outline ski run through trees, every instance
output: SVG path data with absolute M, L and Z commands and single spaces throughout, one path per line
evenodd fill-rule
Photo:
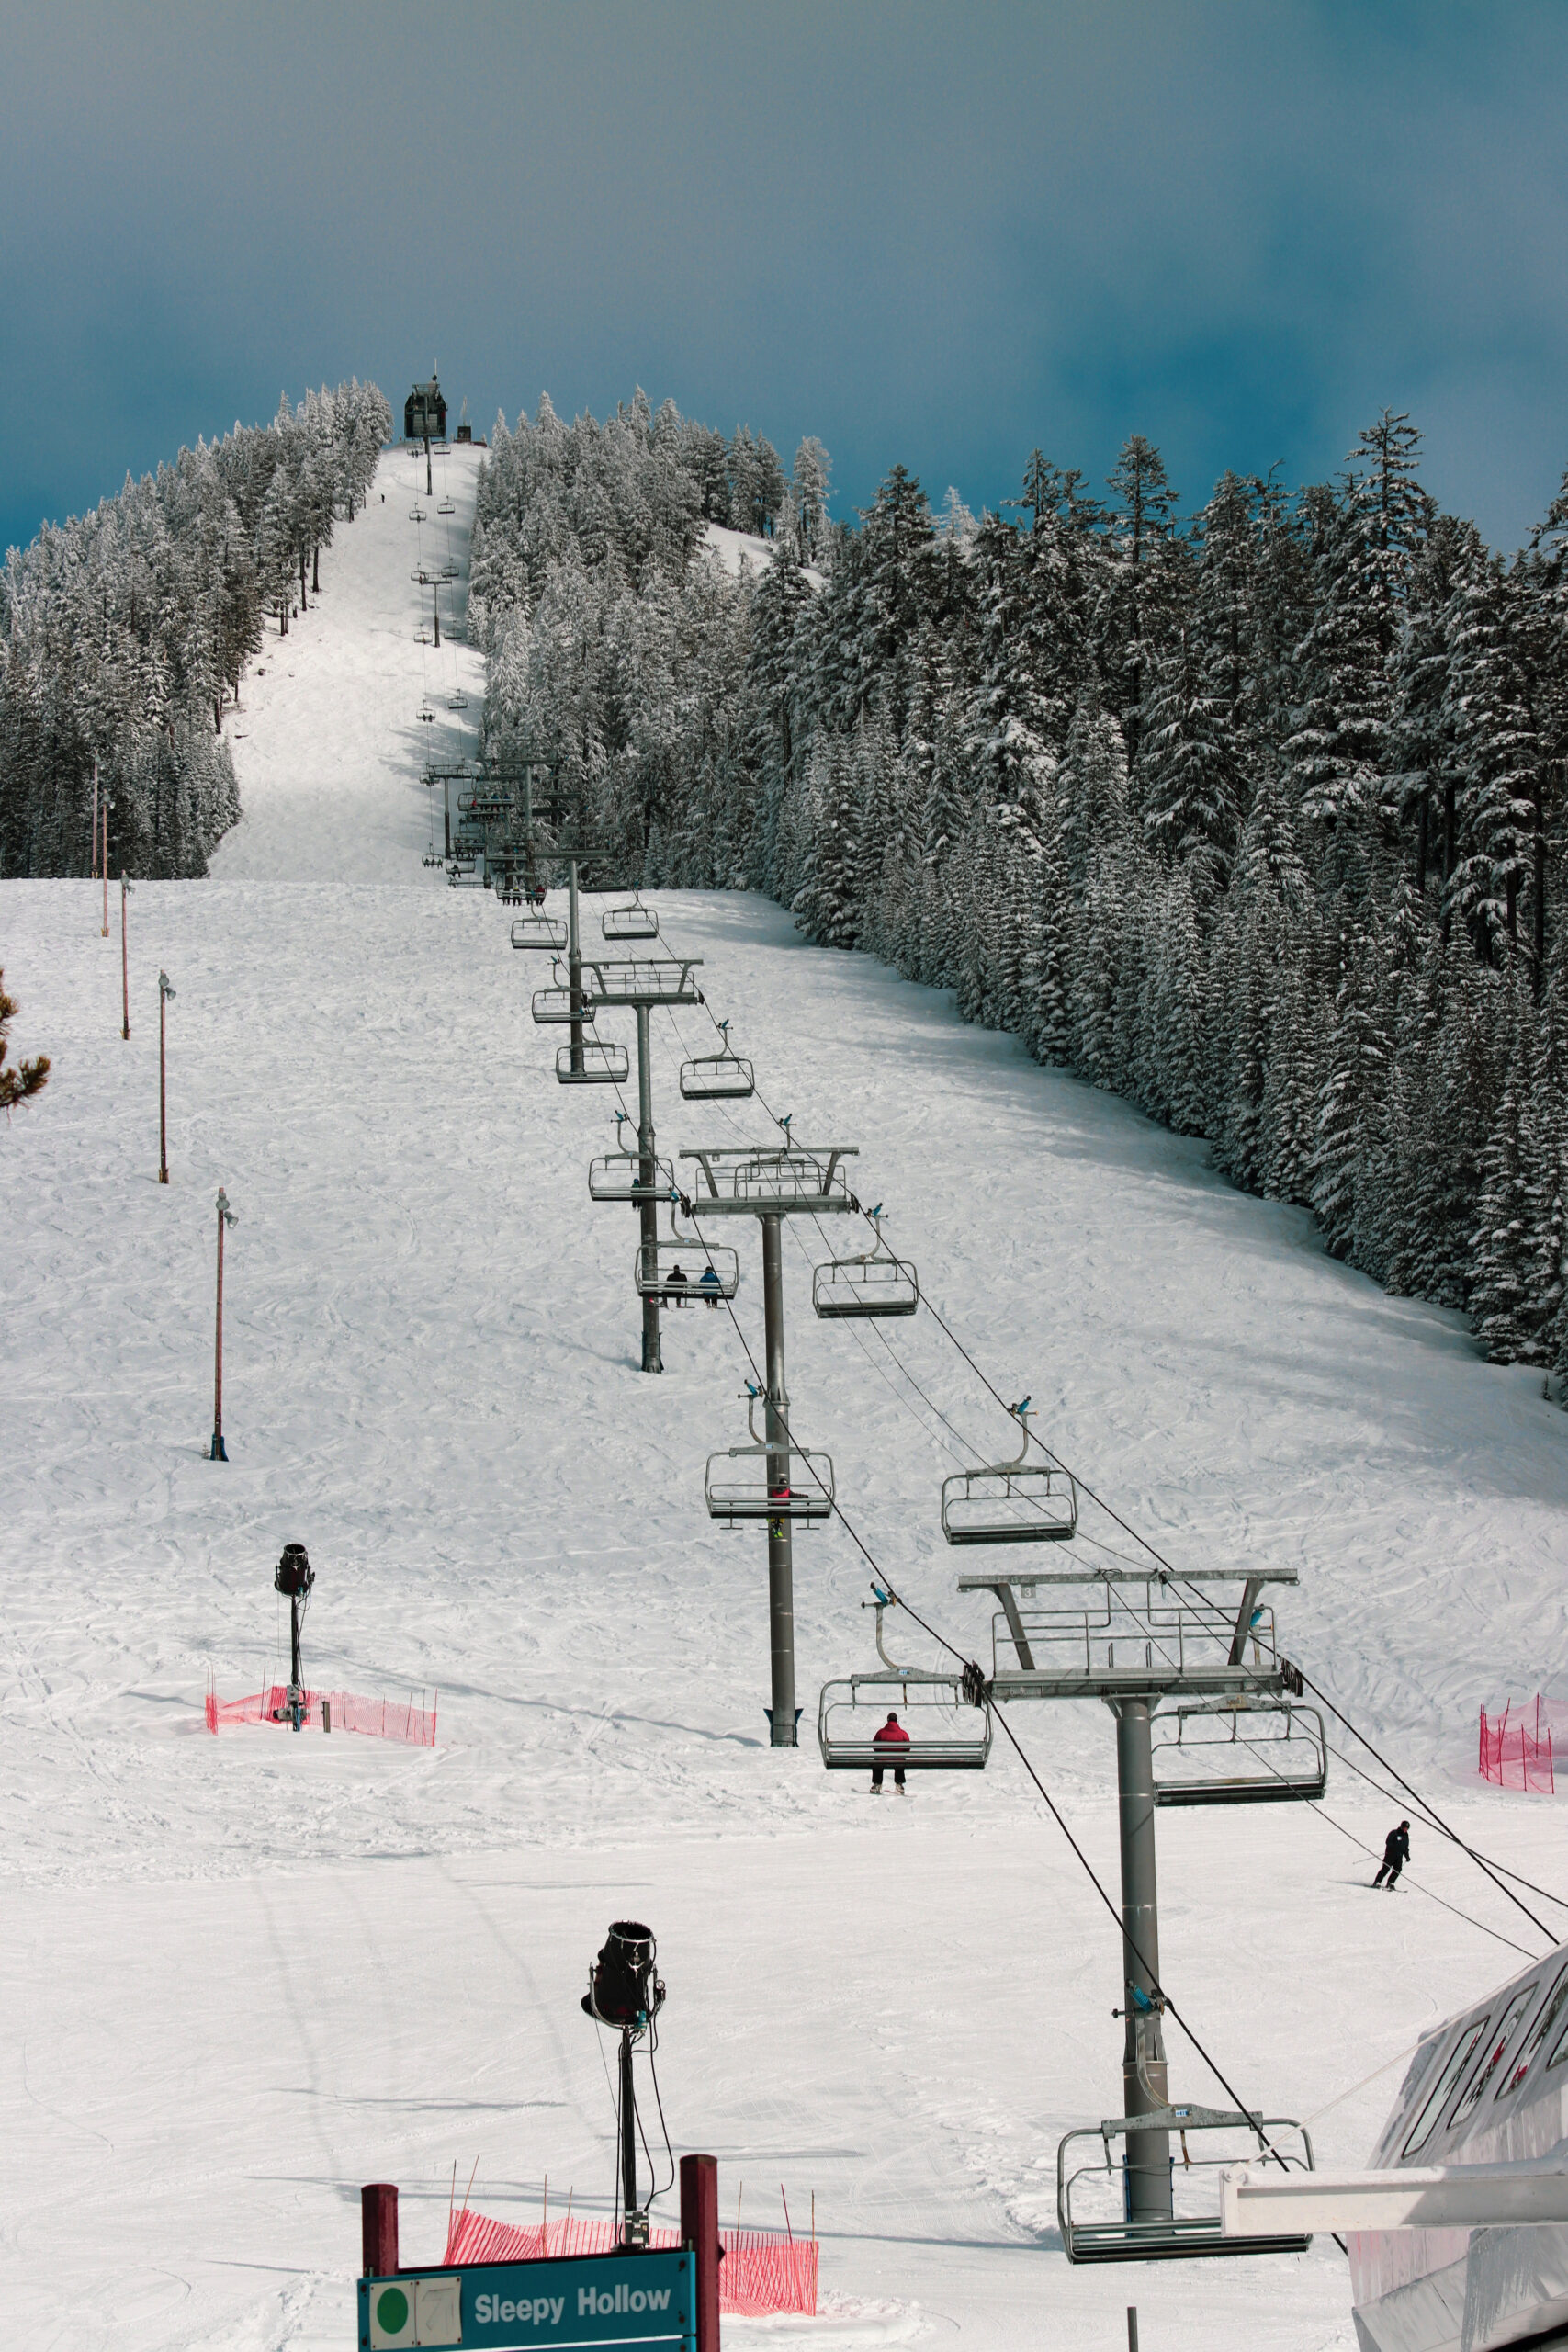
M 1360 436 L 1342 480 L 1287 497 L 1274 482 L 1227 474 L 1188 525 L 1156 449 L 1134 435 L 1099 497 L 1035 451 L 1010 514 L 974 519 L 952 492 L 935 517 L 917 480 L 895 467 L 853 529 L 827 519 L 828 453 L 807 440 L 785 481 L 767 443 L 720 437 L 638 395 L 608 421 L 499 420 L 478 493 L 473 609 L 489 663 L 489 745 L 548 744 L 620 879 L 685 888 L 752 887 L 784 901 L 814 942 L 868 950 L 918 980 L 955 990 L 959 1010 L 1209 1144 L 1235 1184 L 1314 1210 L 1327 1247 L 1395 1292 L 1468 1310 L 1489 1357 L 1568 1372 L 1562 1277 L 1568 972 L 1560 831 L 1568 733 L 1568 487 L 1525 552 L 1506 564 L 1419 486 L 1415 427 L 1388 412 Z M 716 526 L 760 535 L 736 577 L 712 556 Z

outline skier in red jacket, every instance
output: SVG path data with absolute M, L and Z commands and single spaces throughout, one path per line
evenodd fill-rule
M 899 1724 L 896 1713 L 890 1712 L 886 1723 L 874 1735 L 874 1750 L 887 1751 L 887 1760 L 893 1764 L 896 1791 L 901 1794 L 907 1793 L 903 1763 L 897 1760 L 901 1751 L 909 1746 L 909 1735 Z M 882 1793 L 885 1765 L 879 1760 L 872 1768 L 871 1793 Z

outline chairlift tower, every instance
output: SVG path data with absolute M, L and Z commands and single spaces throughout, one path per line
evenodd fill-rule
M 449 584 L 458 577 L 457 568 L 448 562 L 435 568 L 422 566 L 410 577 L 418 583 L 433 587 L 434 641 L 438 650 L 441 643 L 439 617 L 439 589 L 441 585 Z
M 1064 1557 L 1062 1566 L 976 1571 L 958 1577 L 959 1591 L 988 1591 L 999 1605 L 993 1619 L 990 1696 L 995 1702 L 1102 1699 L 1116 1719 L 1123 1948 L 1123 2114 L 1084 2136 L 1104 2140 L 1108 2173 L 1111 2139 L 1124 2142 L 1123 2219 L 1074 2222 L 1065 2170 L 1062 2189 L 1064 2246 L 1072 2261 L 1149 2258 L 1279 2249 L 1286 2242 L 1223 2241 L 1218 2214 L 1197 2221 L 1174 2213 L 1171 2138 L 1201 2130 L 1252 2132 L 1262 2142 L 1263 2118 L 1171 2105 L 1162 2027 L 1155 1818 L 1158 1805 L 1321 1794 L 1326 1764 L 1321 1716 L 1301 1705 L 1302 1677 L 1278 1651 L 1272 1611 L 1258 1601 L 1265 1585 L 1296 1585 L 1294 1570 L 1205 1571 L 1191 1578 L 1112 1565 L 1092 1568 Z M 1023 1453 L 996 1469 L 958 1475 L 947 1487 L 971 1482 L 961 1495 L 943 1494 L 943 1528 L 951 1543 L 1039 1543 L 1073 1535 L 1077 1504 L 1065 1505 L 1061 1470 L 1025 1464 Z M 1190 1720 L 1229 1720 L 1233 1747 L 1275 1747 L 1279 1758 L 1249 1783 L 1243 1772 L 1158 1780 L 1156 1755 L 1174 1752 Z M 1174 1700 L 1179 1740 L 1156 1748 L 1157 1709 Z M 1028 1480 L 1057 1482 L 1032 1494 Z
M 594 1017 L 602 1006 L 624 1007 L 636 1012 L 638 1094 L 636 1203 L 640 1219 L 642 1264 L 656 1267 L 659 1260 L 658 1204 L 660 1194 L 653 1113 L 649 1013 L 653 1007 L 699 1006 L 705 1000 L 694 977 L 701 958 L 660 956 L 616 961 L 581 958 L 580 952 L 574 968 L 569 956 L 569 982 L 574 1004 Z M 660 1298 L 657 1286 L 642 1287 L 642 1371 L 661 1373 Z M 570 897 L 573 933 L 576 930 L 575 865 Z M 574 1046 L 581 1046 L 580 1023 L 573 1023 Z M 674 1189 L 667 1183 L 664 1197 Z
M 751 1216 L 761 1228 L 766 1372 L 764 1438 L 760 1445 L 732 1452 L 765 1457 L 766 1488 L 757 1507 L 747 1507 L 716 1488 L 710 1465 L 708 1506 L 710 1515 L 734 1523 L 741 1518 L 766 1517 L 768 1550 L 771 1666 L 770 1745 L 791 1748 L 798 1746 L 793 1608 L 793 1523 L 826 1515 L 832 1503 L 830 1464 L 825 1480 L 791 1438 L 785 1372 L 782 1243 L 783 1220 L 792 1215 L 857 1214 L 861 1205 L 845 1181 L 841 1162 L 859 1154 L 857 1146 L 814 1147 L 787 1142 L 783 1147 L 681 1150 L 680 1160 L 694 1163 L 691 1188 L 681 1194 L 682 1214 L 696 1224 L 711 1216 Z M 793 1493 L 791 1461 L 803 1462 L 806 1477 L 826 1494 L 821 1510 L 811 1492 L 798 1498 Z

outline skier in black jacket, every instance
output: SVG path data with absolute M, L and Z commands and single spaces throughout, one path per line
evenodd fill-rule
M 1373 1883 L 1374 1887 L 1382 1887 L 1386 1883 L 1389 1891 L 1393 1891 L 1410 1854 L 1409 1822 L 1404 1819 L 1386 1838 L 1382 1861 Z

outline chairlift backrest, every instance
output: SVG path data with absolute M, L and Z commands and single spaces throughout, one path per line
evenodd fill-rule
M 535 911 L 514 919 L 511 927 L 511 944 L 515 949 L 543 950 L 557 953 L 568 945 L 568 925 L 563 922 Z
M 634 892 L 634 899 L 628 904 L 605 910 L 601 920 L 602 935 L 606 941 L 651 939 L 660 936 L 660 924 L 657 911 L 641 904 L 639 892 Z
M 1156 1805 L 1174 1807 L 1314 1800 L 1325 1794 L 1327 1774 L 1327 1745 L 1323 1716 L 1317 1708 L 1293 1700 L 1249 1697 L 1236 1702 L 1213 1701 L 1165 1708 L 1155 1715 L 1153 1730 L 1154 1792 Z
M 1076 1483 L 1063 1466 L 1048 1462 L 1029 1463 L 1028 1404 L 1010 1408 L 1021 1423 L 1021 1440 L 1019 1453 L 1010 1461 L 950 1476 L 942 1483 L 941 1519 L 943 1536 L 952 1544 L 1069 1541 L 1077 1532 L 1077 1504 Z
M 622 1084 L 628 1079 L 629 1064 L 627 1047 L 617 1043 L 587 1039 L 580 1046 L 563 1046 L 557 1050 L 556 1075 L 559 1084 Z
M 710 1248 L 696 1240 L 676 1238 L 640 1245 L 634 1264 L 634 1281 L 638 1294 L 678 1308 L 705 1303 L 715 1307 L 736 1295 L 739 1285 L 739 1261 L 737 1250 L 722 1245 Z
M 967 1701 L 962 1675 L 895 1669 L 852 1676 L 823 1685 L 819 1699 L 818 1740 L 824 1764 L 828 1770 L 862 1770 L 892 1767 L 909 1770 L 984 1769 L 990 1752 L 992 1727 L 989 1707 Z M 897 1712 L 908 1744 L 878 1743 L 877 1734 L 890 1712 Z
M 1268 2237 L 1225 2236 L 1221 2219 L 1220 2175 L 1224 2168 L 1257 2158 L 1265 2145 L 1286 2169 L 1310 2171 L 1315 2165 L 1309 2132 L 1293 2119 L 1175 2103 L 1139 2116 L 1115 2118 L 1064 2133 L 1057 2151 L 1057 2208 L 1063 2251 L 1072 2264 L 1231 2256 L 1306 2250 L 1311 2236 L 1296 2233 Z M 1126 2207 L 1130 2139 L 1134 2135 L 1165 2134 L 1170 2145 L 1169 2174 L 1172 2212 L 1150 2217 L 1131 2217 Z
M 875 1242 L 871 1251 L 827 1261 L 814 1272 L 812 1293 L 814 1313 L 821 1319 L 862 1319 L 911 1316 L 920 1304 L 918 1273 L 913 1262 L 898 1259 L 885 1244 L 878 1213 L 872 1213 Z
M 674 1170 L 669 1159 L 654 1157 L 651 1182 L 645 1182 L 642 1176 L 643 1158 L 638 1152 L 619 1150 L 593 1158 L 589 1170 L 589 1195 L 595 1201 L 615 1203 L 671 1202 L 675 1196 Z
M 727 1050 L 712 1056 L 696 1057 L 682 1063 L 680 1073 L 680 1092 L 686 1101 L 745 1100 L 754 1095 L 755 1088 L 753 1064 Z
M 763 1442 L 710 1455 L 705 1477 L 705 1499 L 709 1518 L 731 1525 L 775 1521 L 817 1524 L 832 1515 L 835 1493 L 833 1465 L 828 1453 L 795 1445 Z M 777 1475 L 782 1462 L 784 1475 Z

